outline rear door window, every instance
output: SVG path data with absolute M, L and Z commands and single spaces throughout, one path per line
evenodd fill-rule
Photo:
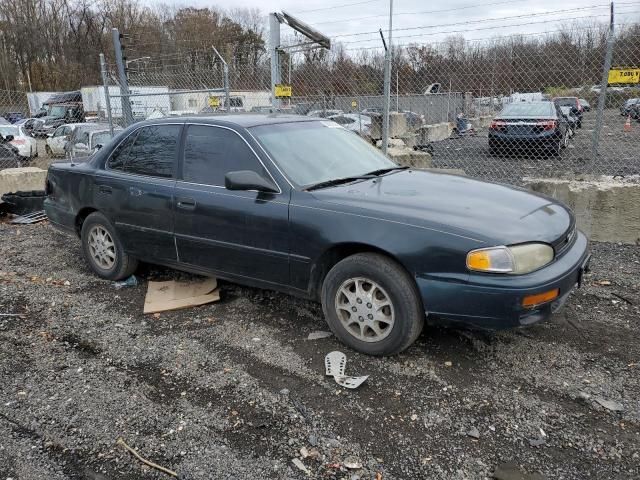
M 189 125 L 187 129 L 184 151 L 182 174 L 183 181 L 214 186 L 225 186 L 225 175 L 231 171 L 250 170 L 264 176 L 268 176 L 266 171 L 254 153 L 240 135 L 229 129 L 211 126 Z
M 177 155 L 181 125 L 156 125 L 142 128 L 133 133 L 116 148 L 109 159 L 108 168 L 134 174 L 165 178 L 172 178 Z

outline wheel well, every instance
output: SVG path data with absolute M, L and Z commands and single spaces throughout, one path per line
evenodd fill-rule
M 321 290 L 324 279 L 333 266 L 342 260 L 352 255 L 360 253 L 378 253 L 390 258 L 395 261 L 404 268 L 401 262 L 387 251 L 370 245 L 357 243 L 343 243 L 332 247 L 321 254 L 321 255 L 312 267 L 310 278 L 310 291 L 311 297 L 317 300 L 320 298 Z
M 80 210 L 76 216 L 75 221 L 75 228 L 76 234 L 80 237 L 81 232 L 84 221 L 89 215 L 97 210 L 95 208 L 87 207 Z

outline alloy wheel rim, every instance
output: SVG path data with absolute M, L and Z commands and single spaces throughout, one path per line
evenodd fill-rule
M 347 332 L 358 340 L 370 343 L 378 342 L 386 338 L 392 331 L 395 321 L 394 307 L 388 294 L 383 287 L 373 280 L 363 277 L 355 277 L 347 280 L 338 288 L 335 299 L 335 308 L 339 320 Z
M 114 265 L 116 261 L 116 256 L 115 243 L 109 232 L 102 226 L 96 225 L 89 231 L 88 245 L 91 256 L 93 260 L 101 269 L 110 270 Z

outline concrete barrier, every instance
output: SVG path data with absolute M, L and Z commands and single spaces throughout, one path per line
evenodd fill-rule
M 404 166 L 420 168 L 430 168 L 432 165 L 432 158 L 430 154 L 422 151 L 416 151 L 410 148 L 405 148 L 391 147 L 393 148 L 388 148 L 387 153 L 390 158 L 400 165 Z
M 391 112 L 389 115 L 389 138 L 401 137 L 405 135 L 408 131 L 405 114 L 395 112 Z M 371 138 L 377 140 L 382 138 L 382 115 L 371 115 L 372 120 L 370 130 L 370 134 Z
M 21 168 L 13 168 L 0 170 L 0 196 L 6 193 L 21 191 L 38 190 L 44 190 L 45 186 L 45 182 L 47 171 L 34 167 L 23 167 Z
M 640 179 L 634 181 L 627 179 L 615 179 L 611 177 L 596 177 L 585 181 L 554 179 L 545 179 L 525 178 L 525 183 L 531 190 L 545 194 L 563 202 L 572 209 L 575 214 L 578 227 L 591 239 L 595 241 L 612 242 L 620 242 L 628 244 L 635 244 L 640 243 Z
M 418 131 L 421 144 L 424 144 L 431 142 L 444 140 L 450 137 L 452 130 L 450 123 L 446 122 L 441 123 L 422 126 Z

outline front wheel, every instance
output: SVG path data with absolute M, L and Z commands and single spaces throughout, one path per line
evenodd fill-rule
M 120 280 L 128 277 L 135 272 L 138 262 L 125 252 L 113 226 L 104 215 L 98 212 L 94 212 L 87 217 L 82 225 L 81 233 L 82 249 L 83 255 L 90 268 L 100 277 L 109 280 Z
M 371 355 L 394 355 L 408 348 L 416 339 L 422 330 L 425 315 L 420 296 L 414 281 L 402 267 L 392 260 L 382 255 L 373 253 L 363 253 L 348 257 L 335 265 L 328 273 L 323 283 L 321 297 L 323 310 L 328 324 L 335 335 L 344 343 L 355 350 Z

